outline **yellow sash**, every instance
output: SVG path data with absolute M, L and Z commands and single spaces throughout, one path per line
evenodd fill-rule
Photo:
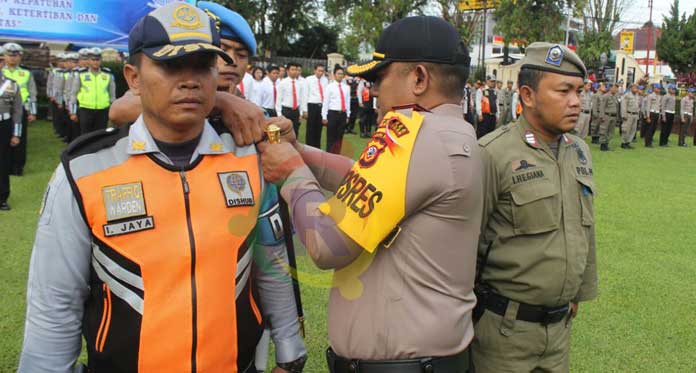
M 360 157 L 346 176 L 334 195 L 319 207 L 322 213 L 329 216 L 336 222 L 339 229 L 370 253 L 374 252 L 378 245 L 387 237 L 403 218 L 405 214 L 406 192 L 406 184 L 409 164 L 417 136 L 423 122 L 424 117 L 414 110 L 410 117 L 397 112 L 388 112 L 373 137 L 367 144 Z

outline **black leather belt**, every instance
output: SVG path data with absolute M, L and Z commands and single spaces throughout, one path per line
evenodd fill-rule
M 606 115 L 612 117 L 616 117 L 617 115 L 618 114 L 606 113 Z
M 581 111 L 584 113 L 589 114 L 592 112 L 588 110 L 589 111 Z
M 335 354 L 331 347 L 327 351 L 327 360 L 330 373 L 464 373 L 469 371 L 469 352 L 468 348 L 456 355 L 445 357 L 437 357 L 416 359 L 375 361 L 371 360 L 356 360 L 344 358 Z
M 519 303 L 516 319 L 529 322 L 540 323 L 544 325 L 552 324 L 564 320 L 570 310 L 569 304 L 557 307 L 552 307 L 536 306 L 523 303 Z M 504 316 L 508 307 L 509 299 L 495 293 L 491 292 L 486 295 L 485 299 L 481 299 L 485 309 L 489 310 L 501 316 Z
M 628 114 L 633 115 L 637 115 L 640 113 L 638 112 L 627 112 Z

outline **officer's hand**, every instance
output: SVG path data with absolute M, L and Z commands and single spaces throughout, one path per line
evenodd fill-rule
M 481 122 L 483 121 L 483 116 L 482 115 L 478 117 L 478 121 Z
M 78 118 L 76 114 L 71 114 L 70 117 L 71 121 L 78 123 L 76 122 L 78 122 Z
M 290 174 L 295 170 L 305 165 L 300 155 L 293 145 L 289 143 L 271 144 L 267 142 L 260 142 L 257 147 L 261 153 L 261 158 L 262 168 L 265 180 L 278 185 L 282 185 Z
M 58 108 L 62 110 L 63 108 L 63 104 L 58 104 Z
M 16 136 L 13 136 L 10 141 L 10 145 L 13 147 L 18 146 L 20 142 L 20 138 Z
M 571 317 L 574 318 L 577 316 L 579 305 L 579 303 L 571 303 Z
M 28 123 L 31 123 L 35 121 L 36 120 L 36 116 L 32 114 L 29 114 L 27 118 Z
M 325 126 L 329 125 L 328 124 L 328 120 L 324 119 L 322 121 L 322 125 Z
M 237 146 L 245 146 L 253 144 L 261 140 L 263 136 L 263 131 L 265 127 L 265 119 L 263 111 L 256 105 L 237 96 L 224 92 L 218 92 L 216 95 L 216 102 L 215 107 L 221 112 L 224 124 L 231 132 Z
M 308 120 L 308 113 L 306 112 L 302 114 L 302 118 L 306 120 L 307 118 Z

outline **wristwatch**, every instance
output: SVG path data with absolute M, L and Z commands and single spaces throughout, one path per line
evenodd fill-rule
M 305 364 L 307 360 L 307 355 L 304 355 L 291 362 L 281 363 L 277 363 L 278 367 L 287 371 L 291 373 L 302 373 Z

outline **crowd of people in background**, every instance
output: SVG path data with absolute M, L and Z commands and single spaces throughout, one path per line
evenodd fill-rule
M 659 128 L 659 146 L 667 147 L 675 124 L 679 126 L 677 145 L 681 147 L 687 147 L 687 134 L 694 121 L 694 99 L 695 87 L 685 87 L 680 90 L 673 84 L 668 84 L 665 91 L 664 86 L 658 83 L 650 85 L 644 82 L 626 85 L 622 82 L 612 83 L 598 83 L 587 79 L 580 97 L 581 112 L 578 118 L 575 134 L 584 139 L 589 136 L 592 144 L 598 144 L 600 151 L 610 151 L 609 144 L 617 126 L 621 135 L 621 149 L 633 149 L 633 143 L 638 142 L 638 137 L 642 138 L 646 148 L 652 148 L 655 134 Z M 514 81 L 507 81 L 503 88 L 503 82 L 489 75 L 485 82 L 477 81 L 472 84 L 467 83 L 463 93 L 462 105 L 465 119 L 476 127 L 479 139 L 500 126 L 517 120 L 522 111 L 518 89 L 514 87 Z M 696 135 L 692 143 L 696 147 Z
M 291 120 L 297 133 L 299 133 L 302 119 L 306 120 L 306 144 L 319 148 L 325 127 L 326 150 L 335 153 L 340 153 L 344 133 L 355 134 L 355 123 L 359 122 L 360 138 L 370 138 L 377 124 L 376 99 L 370 95 L 371 84 L 363 79 L 347 77 L 343 67 L 337 65 L 329 69 L 323 64 L 314 65 L 312 74 L 305 77 L 302 73 L 303 66 L 298 63 L 291 62 L 284 66 L 270 65 L 266 68 L 256 65 L 248 65 L 244 75 L 237 87 L 238 94 L 257 105 L 270 117 L 281 115 Z

